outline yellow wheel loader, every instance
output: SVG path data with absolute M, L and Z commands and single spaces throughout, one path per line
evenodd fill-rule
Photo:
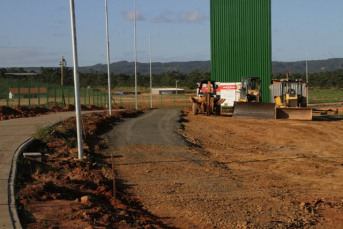
M 207 116 L 210 116 L 211 113 L 215 113 L 216 115 L 220 115 L 221 113 L 221 105 L 225 100 L 226 99 L 221 99 L 219 95 L 217 95 L 216 90 L 218 86 L 215 81 L 206 80 L 202 80 L 199 85 L 198 83 L 197 93 L 197 97 L 190 97 L 190 99 L 192 103 L 192 109 L 193 115 L 197 115 L 199 113 L 206 113 Z
M 257 102 L 261 102 L 262 100 L 262 93 L 260 87 L 260 82 L 261 82 L 260 78 L 256 77 L 243 77 L 241 81 L 241 89 L 240 91 L 239 102 L 253 102 L 251 101 Z
M 262 97 L 261 82 L 260 78 L 256 77 L 243 77 L 241 81 L 241 85 L 239 97 L 238 102 L 236 101 L 234 102 L 233 113 L 233 118 L 243 118 L 264 119 L 276 119 L 276 110 L 275 103 L 266 103 L 262 102 Z

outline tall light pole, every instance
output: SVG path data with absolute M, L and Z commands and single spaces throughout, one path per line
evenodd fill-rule
M 82 122 L 81 124 L 82 119 L 81 115 L 80 96 L 79 79 L 78 66 L 77 45 L 76 32 L 75 19 L 74 0 L 70 0 L 70 5 L 71 27 L 72 40 L 73 62 L 74 76 L 75 98 L 75 104 L 76 118 L 77 134 L 78 156 L 79 159 L 82 159 L 83 155 L 83 151 L 82 130 Z
M 112 104 L 111 87 L 110 69 L 110 59 L 109 42 L 108 24 L 108 15 L 107 4 L 107 0 L 105 0 L 105 6 L 106 24 L 106 30 L 107 48 L 107 67 L 108 77 L 108 81 L 109 105 L 109 115 L 112 115 Z
M 180 80 L 176 80 L 176 95 L 177 93 L 177 84 L 179 81 Z
M 136 4 L 134 1 L 134 45 L 135 61 L 135 108 L 137 111 L 137 59 L 136 42 Z
M 306 53 L 306 92 L 307 106 L 308 106 L 309 97 L 307 96 L 309 96 L 309 92 L 307 91 L 309 91 L 308 82 L 309 84 L 308 79 L 308 61 L 307 50 Z
M 149 42 L 150 58 L 150 95 L 151 109 L 153 105 L 152 98 L 152 66 L 151 62 L 152 64 L 151 45 L 151 34 L 149 34 Z

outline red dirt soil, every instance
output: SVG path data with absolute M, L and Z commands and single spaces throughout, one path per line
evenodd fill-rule
M 49 109 L 48 109 L 43 106 L 32 106 L 30 107 L 17 105 L 13 108 L 5 106 L 0 106 L 0 121 L 11 119 L 20 118 L 30 117 L 34 117 L 54 112 L 54 113 L 58 112 L 75 111 L 75 106 L 70 104 L 69 104 L 64 108 L 62 108 L 57 106 L 53 106 Z M 92 105 L 87 106 L 81 105 L 81 110 L 83 111 L 102 110 L 106 110 L 106 108 Z M 116 109 L 123 109 L 121 108 L 113 108 Z
M 114 159 L 120 163 L 116 169 L 116 198 L 115 202 L 112 193 L 112 181 L 111 158 L 102 152 L 112 150 L 105 134 L 101 139 L 100 135 L 112 128 L 116 128 L 115 124 L 122 117 L 135 117 L 144 111 L 117 112 L 111 117 L 104 114 L 92 113 L 83 118 L 85 159 L 77 161 L 76 137 L 70 137 L 67 127 L 75 131 L 75 119 L 70 119 L 57 126 L 57 130 L 49 133 L 48 144 L 32 144 L 32 152 L 42 147 L 52 155 L 45 157 L 43 163 L 21 159 L 17 180 L 21 191 L 16 194 L 20 217 L 24 228 L 198 228 L 343 228 L 343 198 L 342 191 L 343 161 L 341 153 L 343 143 L 340 139 L 343 134 L 341 106 L 338 110 L 338 117 L 316 116 L 313 121 L 277 120 L 234 119 L 227 115 L 219 116 L 192 115 L 189 109 L 183 111 L 179 132 L 189 144 L 183 150 L 187 151 L 190 157 L 201 159 L 202 163 L 187 163 L 182 160 L 163 161 L 163 163 L 136 163 L 127 167 L 128 159 L 125 155 Z M 144 153 L 171 150 L 160 146 L 138 145 L 121 148 L 125 152 L 135 151 Z M 164 181 L 165 186 L 144 181 Z M 149 161 L 154 161 L 153 154 L 149 154 Z M 190 175 L 200 179 L 189 179 Z M 172 176 L 176 180 L 168 180 Z M 203 186 L 193 186 L 198 183 Z
M 83 161 L 76 159 L 78 149 L 72 148 L 77 139 L 69 133 L 75 131 L 75 118 L 65 120 L 54 129 L 49 131 L 48 141 L 44 144 L 36 140 L 27 150 L 35 151 L 42 146 L 48 153 L 43 158 L 43 162 L 32 161 L 22 157 L 18 163 L 20 164 L 17 179 L 17 186 L 21 187 L 16 196 L 21 222 L 24 228 L 141 228 L 165 228 L 155 217 L 144 210 L 139 200 L 125 193 L 125 190 L 117 188 L 115 201 L 113 195 L 112 182 L 112 174 L 107 172 L 106 168 L 111 166 L 111 158 L 102 156 L 99 151 L 106 146 L 106 139 L 100 139 L 98 135 L 110 129 L 122 117 L 135 117 L 145 110 L 129 110 L 115 113 L 110 117 L 104 113 L 90 113 L 83 116 L 84 157 Z M 42 142 L 47 138 L 41 138 Z M 117 183 L 122 182 L 117 179 Z

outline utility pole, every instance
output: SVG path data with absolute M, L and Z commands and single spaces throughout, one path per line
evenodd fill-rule
M 105 7 L 106 25 L 106 31 L 107 55 L 107 68 L 108 78 L 108 82 L 109 104 L 109 115 L 112 115 L 112 104 L 111 87 L 110 69 L 110 58 L 109 41 L 108 23 L 108 13 L 107 0 L 105 0 Z
M 60 64 L 61 66 L 61 85 L 63 85 L 64 81 L 63 71 L 64 69 L 64 64 L 67 65 L 66 61 L 63 56 L 62 56 Z
M 308 59 L 307 50 L 306 52 L 306 93 L 307 105 L 306 105 L 308 108 L 309 96 L 309 88 L 308 83 L 309 85 L 308 78 Z
M 151 49 L 151 35 L 149 32 L 149 41 L 150 57 L 150 97 L 151 109 L 153 105 L 152 96 L 152 64 Z
M 74 0 L 70 0 L 70 6 L 71 26 L 72 42 L 73 60 L 74 76 L 75 98 L 75 104 L 76 118 L 77 136 L 78 156 L 78 160 L 83 158 L 83 147 L 82 130 L 82 126 L 81 107 L 79 81 L 78 63 L 77 46 L 76 30 L 75 19 L 75 13 Z
M 67 65 L 66 61 L 63 56 L 62 56 L 60 64 L 61 66 L 61 86 L 63 86 L 64 82 L 64 78 L 63 74 L 64 70 L 64 65 Z M 64 94 L 62 91 L 62 101 L 64 107 L 66 105 L 65 102 Z
M 137 111 L 137 57 L 136 40 L 136 2 L 134 2 L 134 45 L 135 61 L 135 108 Z

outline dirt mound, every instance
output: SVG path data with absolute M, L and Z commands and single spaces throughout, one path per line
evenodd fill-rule
M 1 106 L 0 109 L 0 120 L 6 120 L 16 118 L 30 117 L 39 116 L 43 114 L 45 114 L 49 112 L 49 110 L 41 106 L 36 106 L 30 107 L 17 105 L 12 108 L 5 106 Z
M 69 111 L 75 111 L 75 106 L 71 104 L 69 104 L 65 106 L 64 110 Z
M 0 114 L 1 116 L 8 115 L 19 115 L 20 113 L 19 111 L 9 107 L 5 106 L 0 106 Z
M 88 107 L 82 104 L 81 105 L 81 111 L 88 111 L 89 110 Z
M 31 108 L 30 106 L 30 111 L 34 114 L 44 114 L 49 112 L 49 109 L 45 108 L 47 107 L 41 106 L 32 106 Z
M 118 107 L 113 107 L 113 109 L 126 109 L 122 106 L 116 106 Z
M 67 104 L 64 109 L 58 106 L 54 105 L 52 105 L 49 110 L 46 107 L 42 106 L 33 106 L 31 107 L 19 105 L 14 106 L 14 108 L 9 107 L 5 106 L 0 106 L 0 121 L 5 120 L 17 118 L 33 117 L 38 116 L 52 112 L 57 113 L 55 112 L 75 111 L 75 106 L 70 104 Z M 82 111 L 95 110 L 107 110 L 104 107 L 91 105 L 88 107 L 81 105 L 81 109 Z
M 105 110 L 105 108 L 101 106 L 89 105 L 88 108 L 88 110 Z
M 60 112 L 64 111 L 63 108 L 59 107 L 55 105 L 53 106 L 49 109 L 51 112 Z

